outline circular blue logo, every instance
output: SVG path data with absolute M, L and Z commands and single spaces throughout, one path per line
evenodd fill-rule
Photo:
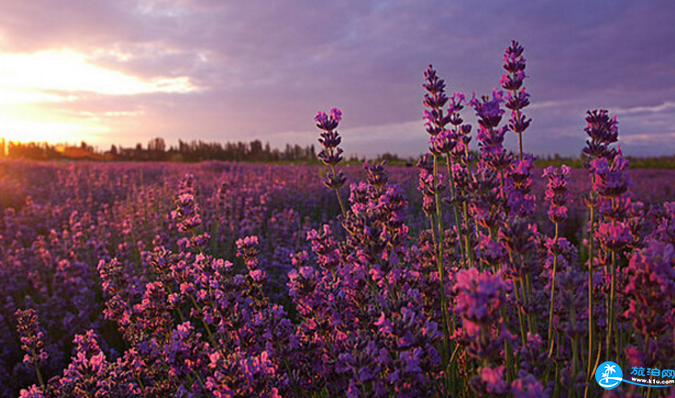
M 623 379 L 623 373 L 621 367 L 613 361 L 608 361 L 601 364 L 597 369 L 595 373 L 595 378 L 598 384 L 603 388 L 607 390 L 611 390 L 619 385 Z

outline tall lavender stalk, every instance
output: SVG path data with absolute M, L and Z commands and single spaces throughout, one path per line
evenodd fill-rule
M 548 213 L 549 219 L 555 224 L 555 234 L 550 246 L 549 251 L 553 258 L 551 281 L 548 327 L 549 357 L 552 355 L 554 346 L 553 315 L 555 296 L 556 276 L 558 261 L 558 257 L 561 252 L 557 249 L 559 246 L 559 227 L 560 223 L 567 219 L 567 210 L 566 203 L 569 198 L 568 187 L 570 168 L 563 164 L 559 169 L 551 166 L 544 170 L 543 177 L 548 179 L 547 189 L 545 195 L 545 199 L 551 204 Z
M 35 370 L 37 378 L 42 390 L 45 391 L 45 383 L 40 368 L 46 362 L 48 357 L 47 353 L 44 349 L 44 334 L 40 329 L 38 322 L 38 317 L 36 311 L 31 308 L 26 310 L 16 310 L 17 324 L 17 329 L 20 335 L 21 347 L 26 353 L 23 361 L 27 366 L 31 367 Z
M 617 257 L 624 248 L 633 242 L 631 231 L 624 219 L 629 202 L 628 198 L 624 196 L 628 189 L 630 182 L 627 174 L 628 162 L 618 150 L 610 163 L 607 158 L 598 158 L 591 162 L 590 170 L 595 176 L 594 189 L 605 202 L 601 210 L 604 220 L 599 223 L 597 234 L 602 248 L 611 254 L 607 272 L 610 276 L 610 294 L 608 302 L 607 334 L 606 339 L 606 358 L 612 358 L 610 350 L 612 336 L 616 329 L 615 305 Z
M 335 130 L 342 119 L 342 111 L 337 108 L 332 108 L 329 116 L 324 112 L 320 111 L 315 115 L 316 126 L 322 131 L 319 141 L 324 148 L 317 156 L 331 169 L 327 175 L 324 183 L 329 189 L 333 189 L 336 193 L 343 217 L 346 219 L 347 213 L 340 192 L 340 188 L 345 184 L 346 180 L 342 171 L 336 173 L 335 167 L 342 159 L 343 150 L 338 147 L 341 142 L 341 138 L 336 130 Z
M 453 141 L 449 131 L 444 128 L 450 123 L 451 117 L 442 110 L 448 100 L 445 91 L 445 84 L 443 79 L 439 79 L 431 64 L 424 74 L 425 82 L 423 86 L 426 91 L 423 102 L 424 106 L 430 109 L 424 111 L 426 131 L 430 134 L 431 150 L 433 157 L 433 163 L 432 174 L 436 213 L 436 226 L 438 234 L 436 258 L 440 285 L 441 308 L 444 327 L 444 346 L 446 353 L 450 348 L 450 318 L 445 290 L 445 271 L 444 255 L 445 237 L 441 204 L 441 194 L 443 187 L 438 171 L 439 156 L 442 152 L 437 149 L 441 149 L 446 153 L 452 151 Z
M 459 210 L 457 197 L 458 189 L 452 173 L 452 165 L 453 153 L 457 150 L 459 145 L 463 138 L 468 135 L 471 130 L 471 125 L 462 125 L 463 121 L 459 113 L 464 107 L 465 96 L 461 93 L 454 93 L 450 99 L 448 107 L 449 123 L 453 126 L 453 130 L 444 130 L 440 133 L 431 137 L 429 150 L 436 156 L 445 156 L 449 182 L 450 192 L 450 197 L 445 199 L 452 205 L 455 224 L 457 231 L 462 261 L 466 265 L 466 249 L 459 217 Z
M 509 92 L 507 97 L 505 106 L 512 111 L 508 126 L 510 130 L 518 133 L 519 151 L 519 158 L 523 159 L 523 153 L 522 134 L 530 125 L 532 119 L 526 119 L 525 115 L 522 113 L 522 109 L 529 105 L 529 95 L 522 86 L 526 76 L 524 72 L 526 66 L 525 59 L 522 55 L 524 48 L 516 41 L 512 41 L 510 46 L 506 50 L 503 56 L 503 69 L 509 73 L 502 75 L 500 82 L 503 88 Z
M 628 309 L 625 313 L 626 318 L 630 319 L 633 328 L 644 336 L 643 352 L 648 353 L 650 337 L 656 339 L 661 338 L 668 339 L 670 333 L 675 327 L 675 245 L 657 240 L 650 240 L 643 249 L 634 252 L 630 259 L 629 265 L 626 270 L 628 278 L 624 291 L 628 299 Z
M 508 209 L 504 173 L 512 164 L 513 158 L 512 154 L 505 149 L 503 145 L 505 134 L 508 130 L 504 127 L 498 127 L 505 111 L 500 107 L 503 100 L 503 91 L 495 89 L 492 96 L 483 96 L 479 99 L 474 97 L 470 102 L 476 113 L 479 125 L 477 134 L 481 155 L 479 166 L 479 172 L 483 172 L 486 183 L 491 184 L 496 178 L 494 174 L 499 174 L 499 194 L 501 203 L 489 214 L 495 218 L 508 218 Z M 494 230 L 495 225 L 490 229 Z
M 592 160 L 600 158 L 612 159 L 616 154 L 616 150 L 609 146 L 618 141 L 618 135 L 616 119 L 609 117 L 606 109 L 587 111 L 586 121 L 588 125 L 584 130 L 589 137 L 582 152 L 586 158 L 585 167 L 590 168 Z M 595 260 L 595 235 L 596 209 L 599 203 L 599 199 L 593 187 L 586 198 L 586 203 L 589 209 L 588 261 L 588 310 L 589 314 L 588 319 L 589 336 L 588 341 L 588 362 L 587 377 L 590 382 L 601 355 L 601 349 L 599 345 L 596 359 L 593 362 L 594 324 L 593 267 Z M 592 186 L 595 186 L 596 173 L 591 173 Z

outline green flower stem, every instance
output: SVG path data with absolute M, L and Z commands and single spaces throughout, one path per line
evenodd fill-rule
M 500 181 L 500 192 L 502 199 L 503 203 L 502 204 L 505 216 L 505 217 L 508 221 L 509 215 L 509 210 L 507 204 L 507 200 L 506 195 L 504 190 L 505 186 L 505 181 L 503 169 L 499 171 Z
M 507 381 L 510 382 L 514 380 L 516 376 L 516 372 L 515 365 L 513 361 L 513 351 L 510 343 L 508 339 L 504 339 L 504 352 L 506 364 L 507 374 Z M 500 313 L 501 317 L 505 320 L 507 319 L 506 311 L 504 306 L 500 306 Z
M 475 254 L 470 244 L 470 237 L 468 232 L 464 237 L 466 254 L 467 254 L 469 264 L 469 268 L 475 267 Z M 470 224 L 469 219 L 468 211 L 468 207 L 466 201 L 463 201 L 462 206 L 462 211 L 465 225 L 467 226 L 467 231 Z M 464 194 L 464 192 L 461 193 Z
M 553 353 L 553 347 L 554 343 L 553 334 L 553 316 L 555 289 L 556 276 L 557 268 L 557 255 L 554 254 L 553 263 L 553 271 L 552 276 L 550 297 L 549 314 L 548 330 L 549 352 L 548 356 L 551 357 Z M 559 223 L 555 222 L 555 229 L 554 244 L 557 243 L 559 235 Z
M 519 305 L 518 316 L 521 338 L 522 345 L 525 347 L 526 343 L 525 322 L 524 322 L 522 306 Z M 521 301 L 519 290 L 520 289 L 519 285 L 522 285 L 523 282 L 522 279 L 514 279 L 513 284 L 514 282 L 514 291 L 517 301 Z
M 444 252 L 444 234 L 442 214 L 439 186 L 440 184 L 437 173 L 438 167 L 438 156 L 434 154 L 433 180 L 435 195 L 436 211 L 436 215 L 438 230 L 437 253 L 437 264 L 439 275 L 440 289 L 441 307 L 444 332 L 444 351 L 447 353 L 450 347 L 450 324 L 448 314 L 447 298 L 445 292 L 445 275 Z M 448 364 L 447 355 L 444 355 L 445 361 L 442 367 L 446 368 Z
M 459 220 L 459 215 L 458 206 L 456 200 L 456 189 L 453 175 L 451 169 L 450 160 L 450 156 L 446 154 L 446 163 L 448 172 L 449 180 L 449 185 L 451 190 L 451 194 L 453 202 L 452 206 L 454 215 L 455 223 L 457 230 L 462 262 L 466 266 L 467 262 L 466 261 L 465 247 L 464 246 L 462 230 Z
M 36 375 L 42 391 L 46 393 L 46 387 L 44 381 L 44 379 L 40 370 L 38 363 L 37 353 L 35 351 L 31 350 L 32 352 L 33 364 L 34 362 L 35 366 Z
M 614 327 L 616 322 L 615 309 L 615 296 L 616 274 L 616 252 L 612 250 L 611 255 L 610 272 L 611 276 L 610 289 L 609 308 L 608 315 L 609 315 L 608 322 L 608 330 L 606 338 L 606 350 L 605 355 L 607 361 L 614 357 L 609 358 L 611 354 L 610 352 L 612 335 L 614 331 Z
M 522 132 L 517 132 L 518 136 L 519 157 L 522 161 L 523 155 L 522 133 Z M 516 116 L 517 120 L 520 120 L 521 115 L 521 111 L 520 109 L 516 109 Z M 514 89 L 512 90 L 508 90 L 511 91 L 513 96 L 517 96 L 518 89 Z
M 534 297 L 533 291 L 532 287 L 531 274 L 525 274 L 525 283 L 526 293 L 523 294 L 526 299 L 526 304 L 529 302 L 528 297 Z M 530 313 L 528 316 L 531 335 L 535 335 L 537 330 L 538 330 L 537 325 L 536 318 L 535 314 Z
M 210 341 L 213 344 L 214 348 L 219 346 L 218 345 L 212 332 L 209 326 L 206 322 L 203 317 L 200 317 L 201 321 L 203 326 L 204 326 L 205 330 Z M 196 310 L 199 310 L 200 308 L 192 294 L 188 294 L 189 298 L 190 298 L 193 305 Z
M 335 193 L 336 193 L 341 210 L 344 219 L 346 219 L 347 215 L 346 207 L 345 206 L 342 199 L 340 192 L 338 188 L 334 188 Z M 337 178 L 335 166 L 334 165 L 330 165 L 331 171 L 333 176 Z M 332 148 L 331 151 L 332 153 Z
M 579 342 L 576 336 L 572 340 L 572 374 L 570 380 L 570 391 L 574 391 L 574 381 L 579 370 Z M 573 330 L 576 330 L 576 309 L 572 301 L 570 308 L 570 319 L 571 325 Z
M 554 389 L 554 398 L 556 398 L 560 397 L 560 391 L 561 383 L 557 382 L 560 380 L 561 365 L 561 361 L 557 360 L 556 360 L 554 381 L 555 380 L 556 381 Z M 560 353 L 561 347 L 560 349 L 561 344 L 558 344 L 556 349 L 557 353 L 556 357 L 560 357 Z
M 430 231 L 432 236 L 433 247 L 437 247 L 437 242 L 435 230 L 435 224 L 434 217 L 431 213 L 429 216 L 430 227 Z
M 588 329 L 589 333 L 588 338 L 588 358 L 587 381 L 591 381 L 594 371 L 592 364 L 593 350 L 593 331 L 594 327 L 593 306 L 593 267 L 594 255 L 593 251 L 594 247 L 594 225 L 595 207 L 591 205 L 590 212 L 590 230 L 588 240 L 588 318 Z M 591 198 L 593 201 L 593 192 L 591 192 Z

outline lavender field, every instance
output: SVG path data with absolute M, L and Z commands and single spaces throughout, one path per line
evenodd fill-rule
M 243 164 L 211 161 L 194 164 L 1 161 L 0 170 L 0 396 L 5 397 L 522 397 L 675 397 L 675 285 L 675 170 L 631 169 L 618 146 L 619 122 L 603 109 L 586 113 L 584 168 L 537 167 L 525 147 L 512 152 L 502 146 L 505 134 L 530 134 L 523 48 L 514 42 L 506 49 L 501 88 L 488 96 L 469 98 L 459 93 L 445 95 L 445 83 L 430 65 L 424 74 L 425 125 L 420 124 L 420 139 L 429 141 L 429 150 L 413 168 L 383 165 L 343 166 L 338 128 L 343 116 L 338 108 L 315 115 L 324 166 Z M 473 112 L 479 124 L 465 124 L 461 114 Z M 623 368 L 623 381 L 609 386 Z

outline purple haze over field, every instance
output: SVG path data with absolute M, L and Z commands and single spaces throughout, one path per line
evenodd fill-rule
M 112 143 L 129 146 L 161 136 L 170 144 L 182 140 L 228 141 L 260 139 L 280 148 L 287 143 L 317 143 L 313 117 L 316 111 L 336 106 L 345 111 L 341 131 L 345 153 L 370 156 L 390 151 L 404 156 L 422 154 L 428 143 L 422 120 L 423 72 L 431 62 L 448 84 L 448 92 L 486 94 L 499 85 L 502 53 L 513 38 L 524 46 L 527 63 L 525 86 L 533 101 L 526 114 L 534 120 L 523 138 L 528 153 L 578 155 L 586 138 L 583 132 L 585 110 L 601 107 L 618 116 L 622 150 L 628 155 L 670 155 L 675 153 L 675 5 L 671 0 L 639 1 L 453 1 L 315 1 L 127 0 L 109 1 L 61 0 L 57 6 L 51 1 L 4 0 L 0 17 L 0 138 L 79 142 L 82 138 L 104 150 Z M 515 138 L 509 134 L 505 146 L 515 148 Z M 471 109 L 462 114 L 472 122 Z

